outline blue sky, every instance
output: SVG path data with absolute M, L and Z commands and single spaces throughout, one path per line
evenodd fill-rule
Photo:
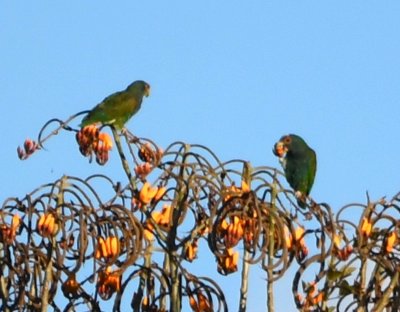
M 9 196 L 22 196 L 40 184 L 52 181 L 64 174 L 76 175 L 100 172 L 116 174 L 117 162 L 103 168 L 94 164 L 90 165 L 79 154 L 73 137 L 62 134 L 48 142 L 46 150 L 21 163 L 16 156 L 16 148 L 27 137 L 35 138 L 41 126 L 52 117 L 65 118 L 77 112 L 91 108 L 110 93 L 122 89 L 135 79 L 144 79 L 152 85 L 152 96 L 146 99 L 141 111 L 127 126 L 138 136 L 148 137 L 164 147 L 176 140 L 207 145 L 223 160 L 240 158 L 251 161 L 254 166 L 280 166 L 271 151 L 272 146 L 283 134 L 294 133 L 301 135 L 318 154 L 318 171 L 312 195 L 315 200 L 329 203 L 335 211 L 349 202 L 365 202 L 367 190 L 373 200 L 385 196 L 392 197 L 399 189 L 398 175 L 400 96 L 400 18 L 400 1 L 309 1 L 253 1 L 245 3 L 239 1 L 157 2 L 120 1 L 117 5 L 90 1 L 42 2 L 2 1 L 0 5 L 0 102 L 3 117 L 0 130 L 3 135 L 0 197 L 1 201 Z M 260 307 L 265 301 L 264 277 L 256 275 L 251 283 L 250 307 Z M 288 311 L 293 305 L 288 299 L 290 284 L 285 280 L 276 300 L 285 304 L 276 311 Z M 226 282 L 232 309 L 236 309 L 235 295 L 238 287 Z

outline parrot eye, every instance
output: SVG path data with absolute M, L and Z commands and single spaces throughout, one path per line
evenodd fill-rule
M 290 136 L 286 136 L 284 139 L 284 143 L 286 144 L 290 144 L 291 142 L 292 141 Z

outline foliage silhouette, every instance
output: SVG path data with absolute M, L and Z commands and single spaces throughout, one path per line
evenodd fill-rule
M 335 217 L 327 203 L 315 203 L 310 197 L 307 210 L 299 209 L 293 192 L 282 184 L 283 174 L 277 169 L 265 166 L 253 168 L 249 162 L 238 159 L 223 162 L 206 146 L 181 142 L 171 143 L 164 151 L 151 140 L 137 137 L 125 129 L 120 133 L 111 128 L 112 137 L 102 128 L 75 129 L 69 125 L 80 113 L 66 120 L 52 119 L 41 129 L 37 142 L 26 139 L 23 148 L 18 147 L 18 156 L 24 160 L 42 148 L 45 142 L 62 131 L 75 133 L 80 153 L 102 165 L 107 165 L 110 151 L 115 142 L 126 181 L 114 181 L 105 175 L 97 174 L 86 178 L 65 176 L 34 190 L 23 198 L 9 198 L 4 201 L 0 214 L 1 271 L 0 284 L 1 309 L 5 311 L 20 310 L 45 310 L 50 306 L 56 311 L 68 311 L 83 306 L 94 311 L 102 311 L 102 302 L 113 299 L 113 311 L 121 311 L 123 302 L 129 302 L 133 311 L 178 311 L 190 308 L 194 311 L 228 311 L 225 295 L 217 282 L 208 277 L 197 276 L 189 271 L 186 263 L 196 261 L 197 252 L 211 252 L 216 260 L 215 268 L 221 275 L 234 274 L 241 268 L 239 311 L 246 311 L 249 271 L 254 264 L 266 271 L 266 304 L 269 311 L 274 311 L 273 285 L 293 266 L 297 269 L 292 286 L 293 298 L 299 311 L 380 311 L 384 309 L 399 310 L 399 250 L 398 246 L 400 199 L 399 193 L 390 202 L 383 199 L 365 204 L 351 204 L 340 209 Z M 98 184 L 112 193 L 111 197 L 103 198 Z M 199 250 L 199 240 L 207 241 L 208 250 Z M 317 273 L 311 281 L 309 271 Z

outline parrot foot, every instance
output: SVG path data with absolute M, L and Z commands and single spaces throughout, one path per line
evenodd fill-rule
M 297 199 L 301 199 L 303 196 L 302 192 L 298 191 L 295 192 L 295 196 Z
M 302 208 L 305 208 L 307 205 L 307 199 L 308 197 L 300 191 L 295 191 L 295 196 L 297 200 L 298 205 Z

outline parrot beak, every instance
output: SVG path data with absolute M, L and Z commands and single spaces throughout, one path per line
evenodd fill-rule
M 147 84 L 145 87 L 144 95 L 147 97 L 150 95 L 150 85 Z
M 277 157 L 282 158 L 283 156 L 287 151 L 287 149 L 281 141 L 278 141 L 274 146 L 273 152 Z

